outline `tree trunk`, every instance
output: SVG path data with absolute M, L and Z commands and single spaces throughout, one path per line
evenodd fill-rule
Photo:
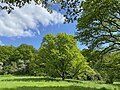
M 106 80 L 106 84 L 113 84 L 113 78 L 109 78 L 111 79 Z
M 63 81 L 64 79 L 65 81 L 65 74 L 63 69 L 62 76 L 61 75 Z
M 62 80 L 65 80 L 65 76 L 62 76 Z
M 64 62 L 65 64 L 64 60 L 60 60 L 61 62 L 61 72 L 62 76 L 61 74 L 62 80 L 65 80 L 65 67 Z

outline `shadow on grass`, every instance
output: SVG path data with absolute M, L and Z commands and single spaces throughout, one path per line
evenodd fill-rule
M 21 78 L 17 79 L 19 78 L 13 79 L 6 79 L 1 81 L 31 81 L 36 82 L 43 81 L 47 82 L 45 81 L 57 81 L 58 82 L 63 80 L 54 78 L 47 77 L 41 78 L 36 78 L 38 77 L 34 78 L 29 78 L 25 77 L 27 78 Z M 65 81 L 70 82 L 81 83 L 83 83 L 78 80 L 69 80 L 67 79 L 63 81 Z
M 95 88 L 86 87 L 76 86 L 69 86 L 67 87 L 21 87 L 13 88 L 7 89 L 9 88 L 1 89 L 2 90 L 109 90 L 105 88 L 104 87 L 99 89 Z
M 111 85 L 119 87 L 119 90 L 120 90 L 120 84 L 113 84 Z

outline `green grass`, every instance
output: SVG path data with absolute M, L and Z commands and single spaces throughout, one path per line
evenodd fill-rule
M 104 84 L 104 82 L 92 81 L 86 81 L 72 80 L 68 79 L 64 81 L 63 81 L 60 79 L 55 79 L 47 77 L 42 77 L 26 76 L 0 76 L 0 90 L 120 90 L 120 84 L 119 82 L 115 82 L 113 85 L 109 84 Z

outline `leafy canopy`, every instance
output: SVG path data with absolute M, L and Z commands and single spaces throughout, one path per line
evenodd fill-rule
M 65 78 L 70 77 L 76 78 L 80 76 L 79 75 L 87 73 L 92 73 L 94 72 L 88 65 L 85 59 L 81 53 L 80 52 L 79 48 L 77 47 L 77 43 L 73 36 L 72 35 L 68 35 L 64 33 L 60 33 L 55 36 L 51 34 L 46 35 L 43 39 L 42 45 L 40 49 L 41 54 L 43 62 L 46 64 L 46 71 L 48 74 L 48 75 L 52 76 L 56 76 L 60 77 L 64 80 Z
M 81 17 L 79 17 L 77 27 L 78 30 L 76 34 L 76 37 L 79 41 L 88 46 L 92 49 L 102 49 L 104 53 L 114 51 L 119 51 L 120 49 L 120 4 L 119 0 L 86 0 L 82 5 L 82 9 L 83 9 Z

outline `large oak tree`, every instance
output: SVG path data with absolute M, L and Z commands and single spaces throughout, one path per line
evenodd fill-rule
M 77 78 L 78 77 L 81 75 L 88 73 L 91 74 L 95 73 L 88 65 L 85 59 L 81 53 L 80 52 L 79 48 L 77 46 L 77 42 L 72 35 L 68 35 L 64 33 L 60 33 L 55 36 L 51 34 L 46 35 L 43 39 L 42 45 L 41 45 L 40 49 L 40 53 L 42 53 L 41 57 L 42 57 L 43 62 L 45 63 L 46 71 L 48 74 L 48 75 L 57 77 L 57 76 L 62 78 L 63 80 L 67 77 Z

